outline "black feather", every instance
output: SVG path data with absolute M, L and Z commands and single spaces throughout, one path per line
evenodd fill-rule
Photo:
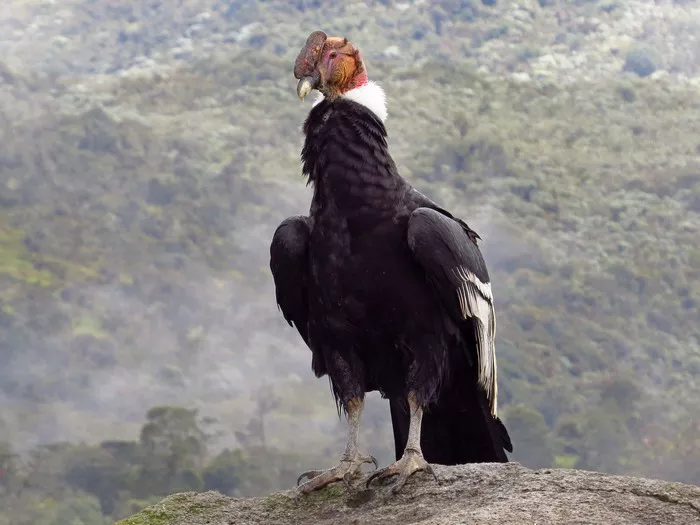
M 308 218 L 288 218 L 275 233 L 271 249 L 271 263 L 279 304 L 286 319 L 293 322 L 312 352 L 314 373 L 328 374 L 337 404 L 344 407 L 350 399 L 376 390 L 389 399 L 398 459 L 403 451 L 408 432 L 407 392 L 412 391 L 426 410 L 422 433 L 423 454 L 428 462 L 447 464 L 470 462 L 508 461 L 504 451 L 512 449 L 506 427 L 490 413 L 487 393 L 477 384 L 477 344 L 474 320 L 461 316 L 449 265 L 459 263 L 488 283 L 488 272 L 476 242 L 479 236 L 464 223 L 417 191 L 400 176 L 387 148 L 386 130 L 382 121 L 365 106 L 341 97 L 331 102 L 323 100 L 312 109 L 303 127 L 306 137 L 302 152 L 303 171 L 315 188 Z

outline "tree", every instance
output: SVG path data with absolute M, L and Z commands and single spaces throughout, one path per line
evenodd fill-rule
M 159 406 L 148 410 L 146 424 L 141 428 L 140 441 L 144 454 L 141 474 L 140 489 L 143 494 L 165 494 L 181 490 L 198 490 L 202 484 L 198 471 L 202 467 L 206 453 L 206 444 L 207 436 L 200 426 L 197 417 L 197 410 L 191 410 L 179 407 Z
M 232 450 L 226 449 L 211 460 L 204 470 L 203 475 L 203 479 L 206 490 L 215 490 L 230 496 L 234 495 L 234 491 L 241 482 L 240 476 L 242 475 L 245 467 L 242 449 Z
M 200 427 L 197 420 L 197 410 L 190 410 L 179 407 L 160 406 L 150 409 L 147 414 L 147 423 L 141 428 L 140 441 L 147 454 L 167 458 L 170 469 L 169 473 L 173 474 L 179 469 L 200 467 L 206 453 L 206 447 L 205 442 L 206 436 Z
M 279 406 L 280 398 L 270 388 L 264 387 L 256 391 L 255 400 L 256 406 L 255 415 L 249 420 L 245 430 L 235 431 L 235 435 L 240 444 L 244 447 L 248 447 L 253 445 L 256 440 L 263 449 L 266 448 L 265 427 L 265 419 L 271 411 Z
M 4 442 L 0 442 L 0 496 L 10 493 L 14 490 L 19 481 L 19 457 L 14 453 L 10 444 Z
M 63 477 L 69 485 L 77 489 L 93 495 L 99 499 L 102 512 L 107 515 L 111 515 L 121 499 L 131 491 L 139 463 L 132 458 L 121 457 L 111 448 L 103 444 L 99 447 L 77 446 L 66 458 Z M 132 445 L 139 446 L 134 441 Z
M 100 504 L 96 497 L 80 492 L 76 492 L 58 501 L 52 500 L 42 505 L 42 515 L 35 521 L 36 525 L 109 525 L 112 521 L 103 515 L 101 511 Z
M 513 458 L 514 459 L 531 468 L 543 468 L 552 466 L 554 459 L 550 444 L 549 430 L 541 413 L 523 405 L 517 405 L 510 408 L 505 416 L 505 423 L 515 444 Z

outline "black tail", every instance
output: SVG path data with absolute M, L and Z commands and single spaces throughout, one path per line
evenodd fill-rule
M 477 391 L 475 384 L 471 392 L 465 392 L 462 387 L 460 393 L 449 391 L 443 394 L 439 403 L 425 412 L 422 423 L 421 446 L 424 457 L 429 463 L 444 465 L 491 462 L 509 462 L 505 450 L 512 453 L 512 443 L 506 427 L 501 421 L 490 414 L 485 395 Z M 402 455 L 407 441 L 409 424 L 408 403 L 404 400 L 390 400 L 390 407 L 394 437 L 396 457 L 398 460 Z

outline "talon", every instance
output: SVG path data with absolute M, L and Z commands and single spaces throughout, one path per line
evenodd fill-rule
M 332 483 L 342 481 L 349 490 L 351 488 L 350 482 L 354 476 L 362 474 L 362 464 L 372 462 L 376 469 L 378 464 L 374 456 L 359 454 L 358 447 L 359 423 L 364 404 L 364 395 L 348 400 L 345 404 L 349 426 L 349 433 L 345 451 L 341 457 L 339 464 L 328 470 L 322 471 L 313 470 L 305 472 L 298 477 L 296 491 L 300 494 L 306 494 L 324 487 Z M 299 485 L 304 476 L 310 479 L 304 483 Z
M 387 478 L 391 476 L 399 476 L 392 489 L 392 493 L 397 494 L 403 487 L 409 478 L 416 472 L 423 471 L 432 475 L 437 483 L 437 477 L 431 465 L 427 463 L 420 453 L 413 451 L 407 452 L 398 461 L 387 467 L 372 474 L 365 483 L 365 487 L 367 490 L 373 480 Z
M 397 495 L 400 491 L 404 486 L 406 482 L 406 479 L 401 479 L 395 483 L 391 490 L 392 494 Z
M 305 472 L 301 474 L 300 474 L 297 479 L 296 484 L 297 488 L 298 487 L 302 479 L 306 477 L 308 474 L 309 473 Z
M 387 469 L 388 467 L 381 470 L 379 470 L 373 473 L 368 479 L 365 484 L 365 488 L 368 489 L 372 481 L 376 478 L 381 477 L 379 476 L 384 477 L 384 473 Z
M 433 476 L 435 482 L 439 484 L 439 482 L 436 474 L 432 466 L 428 462 L 426 470 L 425 471 Z
M 305 477 L 306 477 L 310 480 L 313 478 L 318 476 L 323 473 L 323 471 L 317 470 L 310 470 L 300 474 L 297 480 L 296 485 L 298 487 L 301 480 Z
M 358 462 L 358 469 L 359 471 L 359 466 L 366 463 L 367 464 L 373 464 L 375 471 L 378 467 L 378 462 L 374 456 L 370 455 L 366 456 L 361 456 Z
M 326 471 L 316 470 L 307 471 L 301 474 L 297 480 L 297 494 L 305 494 L 320 489 L 331 483 L 343 481 L 348 490 L 351 490 L 351 481 L 354 476 L 362 473 L 361 465 L 365 463 L 373 463 L 376 469 L 378 464 L 376 460 L 373 456 L 365 456 L 357 454 L 351 457 L 343 457 L 338 465 Z M 300 483 L 305 477 L 309 480 L 300 485 Z
M 378 463 L 375 457 L 371 455 L 370 454 L 367 458 L 367 462 L 366 460 L 365 463 L 369 463 L 371 462 L 374 466 L 375 471 L 378 467 Z

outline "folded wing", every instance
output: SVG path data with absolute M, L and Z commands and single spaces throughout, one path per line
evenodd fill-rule
M 270 266 L 275 285 L 277 303 L 284 317 L 291 326 L 295 326 L 308 347 L 308 256 L 309 236 L 308 217 L 296 216 L 284 220 L 278 227 L 273 236 L 270 248 Z
M 472 320 L 477 344 L 476 353 L 479 385 L 485 390 L 492 416 L 497 417 L 497 368 L 495 350 L 496 319 L 489 275 L 482 255 L 476 243 L 476 236 L 463 222 L 445 215 L 434 209 L 422 207 L 412 211 L 408 227 L 408 242 L 413 255 L 425 270 L 428 278 L 452 316 L 463 321 Z

